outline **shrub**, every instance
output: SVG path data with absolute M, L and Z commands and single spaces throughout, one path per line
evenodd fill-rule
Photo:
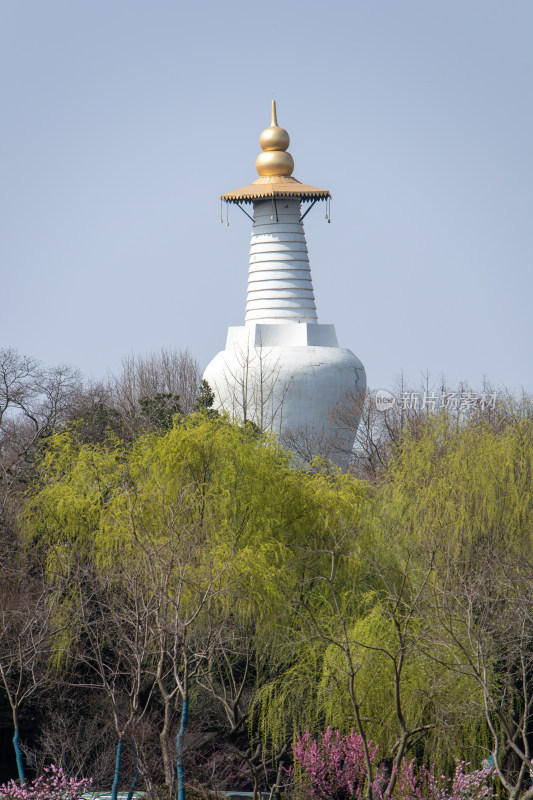
M 488 782 L 493 770 L 476 770 L 470 773 L 465 771 L 469 764 L 465 761 L 457 761 L 453 778 L 448 778 L 443 775 L 437 777 L 434 773 L 423 766 L 415 766 L 414 760 L 408 762 L 402 758 L 394 794 L 398 800 L 491 800 L 496 795 Z
M 300 768 L 306 791 L 313 800 L 360 800 L 363 796 L 367 773 L 361 737 L 352 730 L 350 734 L 344 736 L 328 727 L 325 733 L 312 740 L 308 730 L 301 736 L 297 733 L 294 748 L 295 765 Z M 370 759 L 374 761 L 377 750 L 370 742 Z
M 80 800 L 84 792 L 88 791 L 92 783 L 92 779 L 80 779 L 67 777 L 62 768 L 52 765 L 44 770 L 43 774 L 34 780 L 22 785 L 13 780 L 4 785 L 0 786 L 0 800 Z

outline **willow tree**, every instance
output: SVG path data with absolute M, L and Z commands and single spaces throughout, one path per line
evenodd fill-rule
M 429 418 L 416 435 L 405 434 L 389 471 L 382 495 L 386 503 L 402 514 L 410 535 L 419 541 L 430 541 L 439 547 L 443 556 L 462 564 L 465 569 L 475 568 L 477 554 L 489 549 L 519 550 L 533 545 L 531 476 L 533 455 L 533 409 L 530 403 L 522 407 L 502 409 L 495 418 L 488 411 L 462 421 L 443 413 L 434 418 Z
M 165 780 L 171 789 L 178 776 L 178 789 L 183 797 L 183 738 L 187 725 L 191 693 L 207 664 L 214 664 L 229 642 L 220 632 L 236 625 L 249 632 L 251 649 L 268 648 L 277 661 L 269 667 L 280 672 L 298 658 L 276 646 L 280 631 L 286 632 L 294 620 L 288 599 L 310 580 L 322 559 L 321 546 L 358 518 L 365 491 L 351 477 L 298 471 L 287 454 L 271 439 L 259 435 L 251 425 L 235 426 L 201 413 L 177 420 L 168 432 L 145 435 L 128 445 L 112 439 L 100 444 L 83 444 L 69 431 L 51 437 L 39 467 L 39 480 L 27 504 L 25 519 L 29 546 L 47 562 L 50 575 L 62 574 L 67 604 L 77 595 L 76 564 L 83 560 L 105 575 L 113 574 L 116 563 L 122 566 L 116 584 L 117 597 L 127 603 L 132 601 L 126 577 L 128 570 L 153 600 L 150 622 L 151 658 L 143 668 L 156 687 L 162 713 L 160 735 Z M 170 729 L 176 734 L 174 767 L 171 763 Z M 317 554 L 300 558 L 311 541 L 316 543 Z
M 260 689 L 257 705 L 265 736 L 280 737 L 289 727 L 318 729 L 328 722 L 343 730 L 358 729 L 369 757 L 369 740 L 379 744 L 379 754 L 393 766 L 381 791 L 387 796 L 393 793 L 398 763 L 409 751 L 442 768 L 453 768 L 454 759 L 468 754 L 479 761 L 491 751 L 511 795 L 512 755 L 519 782 L 531 752 L 530 731 L 526 730 L 531 707 L 531 669 L 527 649 L 531 641 L 525 589 L 519 599 L 516 590 L 508 608 L 522 606 L 516 625 L 505 628 L 523 634 L 504 637 L 494 618 L 481 629 L 481 607 L 493 608 L 494 595 L 511 597 L 509 584 L 513 571 L 519 584 L 516 563 L 530 564 L 533 525 L 532 504 L 533 431 L 530 410 L 509 407 L 484 417 L 481 413 L 464 418 L 442 414 L 428 417 L 416 430 L 405 430 L 390 464 L 355 525 L 336 525 L 328 541 L 308 538 L 299 555 L 302 564 L 311 565 L 310 572 L 300 571 L 301 589 L 289 598 L 297 621 L 288 632 L 286 648 L 297 647 L 300 658 Z M 482 641 L 486 671 L 476 668 L 472 644 L 479 659 Z M 368 793 L 374 779 L 371 759 L 367 757 Z M 496 564 L 508 574 L 507 584 L 495 570 Z M 486 553 L 493 554 L 491 570 L 487 571 Z M 456 624 L 452 627 L 442 608 L 446 608 Z M 504 672 L 515 678 L 503 680 Z M 470 598 L 476 593 L 479 606 Z
M 258 695 L 258 707 L 265 733 L 276 740 L 289 728 L 318 730 L 329 724 L 344 732 L 354 729 L 361 738 L 367 773 L 366 790 L 369 797 L 375 787 L 376 768 L 380 767 L 380 791 L 385 798 L 393 794 L 400 765 L 406 755 L 434 733 L 443 718 L 443 707 L 448 717 L 464 713 L 469 686 L 443 671 L 425 650 L 428 624 L 425 611 L 433 577 L 433 554 L 402 539 L 401 532 L 375 500 L 367 502 L 356 527 L 337 530 L 328 542 L 309 541 L 300 557 L 313 567 L 302 575 L 300 591 L 292 595 L 291 602 L 297 624 L 293 624 L 287 646 L 297 647 L 298 657 L 289 668 L 262 687 Z M 375 764 L 371 753 L 376 743 L 380 746 Z
M 468 747 L 479 763 L 480 753 L 491 757 L 503 788 L 515 798 L 527 783 L 532 751 L 530 722 L 533 705 L 533 665 L 530 657 L 533 639 L 531 588 L 533 545 L 533 418 L 531 403 L 508 404 L 493 413 L 480 412 L 466 419 L 451 419 L 445 414 L 429 420 L 417 436 L 404 436 L 380 496 L 380 503 L 401 526 L 403 539 L 413 548 L 430 550 L 433 555 L 432 572 L 422 609 L 426 627 L 418 645 L 442 675 L 469 687 L 465 699 L 464 712 L 445 738 L 459 758 Z M 434 748 L 440 743 L 438 734 L 433 740 Z

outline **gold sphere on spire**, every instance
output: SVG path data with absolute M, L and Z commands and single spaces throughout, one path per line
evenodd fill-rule
M 282 151 L 267 151 L 259 155 L 256 160 L 256 169 L 260 177 L 271 176 L 291 176 L 294 169 L 294 162 L 290 153 Z
M 278 126 L 270 126 L 261 133 L 260 138 L 260 146 L 265 151 L 286 151 L 290 143 L 290 138 L 288 132 L 284 129 Z
M 270 127 L 266 129 L 261 133 L 260 140 L 260 145 L 264 152 L 257 157 L 256 164 L 257 173 L 261 176 L 290 176 L 294 169 L 294 162 L 290 153 L 286 152 L 290 142 L 290 138 L 288 132 L 284 129 L 278 126 L 275 99 L 272 102 L 272 119 Z
M 290 138 L 288 132 L 284 129 L 278 126 L 275 99 L 272 102 L 272 114 L 271 125 L 261 133 L 260 140 L 260 146 L 265 151 L 286 151 L 290 143 Z

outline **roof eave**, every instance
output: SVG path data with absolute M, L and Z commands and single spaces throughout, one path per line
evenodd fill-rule
M 304 201 L 319 200 L 325 200 L 331 197 L 330 192 L 310 185 L 303 184 L 294 178 L 285 176 L 269 176 L 259 178 L 251 184 L 228 193 L 222 194 L 221 199 L 228 203 L 251 203 L 255 200 L 282 198 L 292 198 Z

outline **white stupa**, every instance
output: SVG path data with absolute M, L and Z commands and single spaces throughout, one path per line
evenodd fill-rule
M 334 326 L 318 322 L 303 220 L 307 212 L 318 201 L 329 202 L 330 192 L 303 184 L 292 177 L 294 162 L 287 150 L 290 140 L 287 131 L 277 125 L 276 102 L 272 101 L 272 124 L 260 135 L 261 152 L 255 165 L 260 177 L 250 185 L 220 197 L 224 202 L 238 205 L 246 214 L 243 204 L 253 204 L 253 216 L 245 325 L 229 328 L 225 349 L 210 362 L 203 375 L 215 393 L 215 407 L 228 412 L 232 418 L 252 421 L 263 430 L 273 431 L 298 452 L 326 454 L 344 469 L 349 464 L 359 417 L 352 410 L 361 406 L 367 386 L 363 365 L 350 350 L 339 347 Z M 343 424 L 342 416 L 351 418 L 352 425 Z M 311 204 L 302 215 L 302 202 Z

